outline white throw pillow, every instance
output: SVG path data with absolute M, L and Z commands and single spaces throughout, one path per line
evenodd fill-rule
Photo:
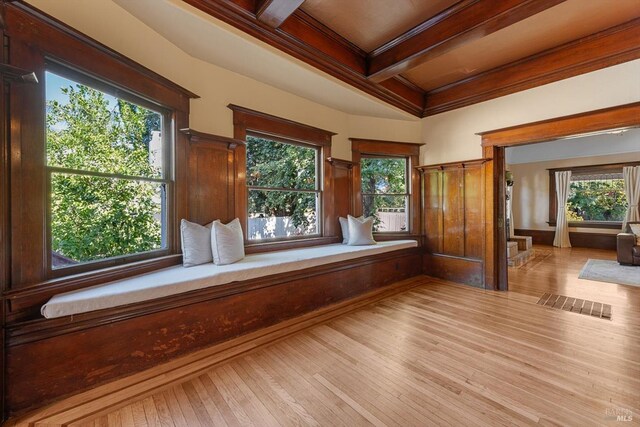
M 189 267 L 212 262 L 211 235 L 212 222 L 204 226 L 182 219 L 181 222 L 181 241 L 183 256 L 183 267 Z
M 223 224 L 218 220 L 214 221 L 211 234 L 211 247 L 213 255 L 213 262 L 217 265 L 222 265 L 231 264 L 245 258 L 243 234 L 240 222 L 237 218 L 227 224 Z
M 372 231 L 374 218 L 370 217 L 363 219 L 356 218 L 350 215 L 348 217 L 348 230 L 349 236 L 348 245 L 354 246 L 365 245 L 374 245 L 376 242 L 373 237 Z
M 349 232 L 348 219 L 343 217 L 339 217 L 339 221 L 341 228 L 343 239 L 342 244 L 348 244 L 349 240 Z M 361 216 L 357 218 L 361 220 L 363 220 L 364 219 L 364 215 Z

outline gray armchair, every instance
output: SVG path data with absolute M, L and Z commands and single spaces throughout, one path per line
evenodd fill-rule
M 625 230 L 617 235 L 617 259 L 620 264 L 640 266 L 640 246 L 637 245 L 637 237 L 632 233 L 630 224 L 640 224 L 639 222 L 631 222 L 633 223 L 628 223 Z

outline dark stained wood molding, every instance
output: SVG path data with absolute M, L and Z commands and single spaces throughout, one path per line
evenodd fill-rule
M 189 137 L 190 142 L 195 143 L 203 141 L 209 142 L 220 143 L 224 145 L 231 150 L 235 149 L 239 145 L 244 145 L 246 141 L 239 140 L 232 138 L 211 134 L 201 132 L 188 128 L 180 129 L 180 131 Z
M 616 234 L 578 232 L 570 231 L 569 236 L 572 247 L 611 250 L 616 250 Z M 552 246 L 555 234 L 555 230 L 541 230 L 519 229 L 514 229 L 514 233 L 519 236 L 531 236 L 534 244 L 539 245 Z
M 425 253 L 423 258 L 424 268 L 424 273 L 431 276 L 480 288 L 483 288 L 483 261 L 479 259 L 470 258 L 431 253 Z
M 333 157 L 329 157 L 326 159 L 332 166 L 339 167 L 343 167 L 349 169 L 353 168 L 354 164 L 352 161 L 337 158 Z
M 384 86 L 373 83 L 366 78 L 366 56 L 364 52 L 317 21 L 298 8 L 279 28 L 275 29 L 264 23 L 257 20 L 250 4 L 242 5 L 230 0 L 182 0 L 192 6 L 243 31 L 248 34 L 351 85 L 356 88 L 415 116 L 422 117 L 424 109 L 424 98 L 425 92 L 414 85 L 406 86 L 401 79 L 384 85 Z
M 394 155 L 415 156 L 419 155 L 421 146 L 425 145 L 425 143 L 416 143 L 396 141 L 355 138 L 349 138 L 352 146 L 352 150 L 356 150 L 361 154 L 381 154 Z
M 340 239 L 335 236 L 331 236 L 327 237 L 323 237 L 305 238 L 282 241 L 276 241 L 256 243 L 250 243 L 245 245 L 245 254 L 252 254 L 284 250 L 295 249 L 339 243 L 340 243 Z
M 262 133 L 270 134 L 284 138 L 298 140 L 319 145 L 331 145 L 331 139 L 336 133 L 269 114 L 236 105 L 230 103 L 227 107 L 234 112 L 234 125 L 244 125 L 247 131 L 251 130 Z
M 273 28 L 277 28 L 292 14 L 301 6 L 304 0 L 258 0 L 257 2 L 255 14 L 258 20 L 265 23 Z
M 474 159 L 470 160 L 455 162 L 451 162 L 435 164 L 427 165 L 422 165 L 415 167 L 422 171 L 432 170 L 436 169 L 441 170 L 448 168 L 463 168 L 474 165 L 480 165 L 486 162 L 486 159 Z
M 515 62 L 490 70 L 428 92 L 424 116 L 430 116 L 514 93 L 640 58 L 640 22 L 639 18 L 623 24 L 542 52 Z
M 548 141 L 565 137 L 614 129 L 622 129 L 640 126 L 640 102 L 628 104 L 561 117 L 478 133 L 482 138 L 482 147 L 503 146 L 509 146 Z
M 86 48 L 107 56 L 138 74 L 143 75 L 161 84 L 172 91 L 178 92 L 188 99 L 198 99 L 199 96 L 144 66 L 136 62 L 105 45 L 32 6 L 22 1 L 16 1 L 6 5 L 7 12 L 20 11 L 20 18 L 13 13 L 10 19 L 14 22 L 12 28 L 8 28 L 8 35 L 17 30 L 25 40 L 37 41 L 38 46 L 48 41 L 49 48 L 54 51 L 53 47 L 56 43 L 57 38 L 51 37 L 51 34 L 45 26 L 59 32 L 81 44 Z M 58 48 L 65 49 L 64 45 Z
M 270 276 L 249 281 L 237 282 L 147 302 L 56 319 L 41 319 L 13 324 L 9 329 L 7 352 L 7 369 L 10 374 L 7 386 L 7 406 L 12 415 L 33 407 L 157 365 L 182 355 L 277 323 L 394 283 L 422 273 L 421 248 L 410 248 L 294 272 Z M 27 361 L 38 359 L 38 370 Z M 79 349 L 98 348 L 102 351 L 78 351 Z
M 563 2 L 565 0 L 502 0 L 498 2 L 491 0 L 465 0 L 454 5 L 445 11 L 376 50 L 368 58 L 368 76 L 372 81 L 379 82 L 406 71 L 426 61 L 463 45 L 481 38 Z

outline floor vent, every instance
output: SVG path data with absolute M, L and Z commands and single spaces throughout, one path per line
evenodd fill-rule
M 569 297 L 560 295 L 546 293 L 538 300 L 537 304 L 552 308 L 596 317 L 611 320 L 612 314 L 612 310 L 611 305 L 592 301 Z

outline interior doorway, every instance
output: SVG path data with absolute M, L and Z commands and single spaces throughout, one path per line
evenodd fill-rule
M 508 274 L 506 211 L 506 198 L 507 190 L 505 152 L 506 148 L 543 142 L 558 141 L 564 138 L 607 131 L 617 131 L 640 127 L 640 102 L 620 106 L 501 129 L 481 133 L 483 150 L 483 156 L 486 161 L 486 173 L 487 179 L 485 197 L 486 220 L 485 237 L 485 287 L 500 290 L 509 290 Z

